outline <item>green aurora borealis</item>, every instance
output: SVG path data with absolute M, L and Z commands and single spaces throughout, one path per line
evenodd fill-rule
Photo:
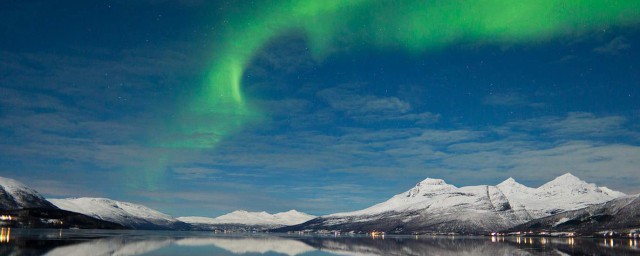
M 417 55 L 453 44 L 464 43 L 522 44 L 539 42 L 563 35 L 575 35 L 583 32 L 636 23 L 640 20 L 640 0 L 578 0 L 570 1 L 538 0 L 428 1 L 413 0 L 405 1 L 323 0 L 302 0 L 298 1 L 265 1 L 241 8 L 224 19 L 225 25 L 220 38 L 221 45 L 213 55 L 212 65 L 207 80 L 198 95 L 184 111 L 182 124 L 177 132 L 181 136 L 166 145 L 189 148 L 212 148 L 226 135 L 240 128 L 248 121 L 260 117 L 262 113 L 242 94 L 242 83 L 243 73 L 255 55 L 271 40 L 286 33 L 301 32 L 305 34 L 312 55 L 318 62 L 330 54 L 351 49 L 379 49 L 404 50 Z

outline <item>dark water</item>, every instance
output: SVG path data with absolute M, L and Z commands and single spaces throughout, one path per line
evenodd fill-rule
M 390 236 L 373 238 L 365 236 L 302 236 L 267 234 L 216 234 L 208 232 L 136 231 L 79 230 L 2 229 L 0 240 L 0 255 L 640 255 L 640 241 L 630 239 L 602 239 L 580 238 L 503 237 L 495 238 L 490 237 L 412 236 Z

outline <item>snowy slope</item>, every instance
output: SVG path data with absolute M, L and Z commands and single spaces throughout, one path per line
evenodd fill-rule
M 210 225 L 225 224 L 236 224 L 250 226 L 264 226 L 275 227 L 299 224 L 315 218 L 315 216 L 293 210 L 274 214 L 270 214 L 266 212 L 250 212 L 242 210 L 238 210 L 215 218 L 199 217 L 179 217 L 178 220 L 192 224 L 206 224 Z
M 634 195 L 620 197 L 605 203 L 599 204 L 576 210 L 561 213 L 543 218 L 533 220 L 524 224 L 512 228 L 513 231 L 525 230 L 542 231 L 575 232 L 589 235 L 600 231 L 609 230 L 622 230 L 632 228 L 638 228 L 638 223 L 640 223 L 640 195 Z
M 15 180 L 7 178 L 0 177 L 0 209 L 5 210 L 10 210 L 26 208 L 49 208 L 56 209 L 56 207 L 41 196 L 38 192 Z
M 397 195 L 386 201 L 362 210 L 324 216 L 305 223 L 281 230 L 279 231 L 331 229 L 362 231 L 378 230 L 399 233 L 422 232 L 458 232 L 469 233 L 488 232 L 505 229 L 538 218 L 565 211 L 578 209 L 608 201 L 623 195 L 622 193 L 599 187 L 585 182 L 570 174 L 565 174 L 537 188 L 530 188 L 518 183 L 512 178 L 508 179 L 496 186 L 471 186 L 458 188 L 445 182 L 444 180 L 427 178 L 408 191 Z
M 62 209 L 80 213 L 100 219 L 120 224 L 127 227 L 137 229 L 184 229 L 188 226 L 168 215 L 138 204 L 117 201 L 105 198 L 84 198 L 49 199 L 50 202 Z
M 294 210 L 289 210 L 291 211 L 277 213 L 273 215 L 279 224 L 288 225 L 293 225 L 302 223 L 317 217 L 317 216 L 312 215 L 301 212 Z

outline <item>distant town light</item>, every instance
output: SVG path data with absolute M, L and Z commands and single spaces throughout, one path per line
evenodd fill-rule
M 0 231 L 0 243 L 9 243 L 11 234 L 10 235 L 11 229 L 12 228 L 1 228 Z
M 14 219 L 11 215 L 0 215 L 0 220 L 3 221 L 10 221 Z

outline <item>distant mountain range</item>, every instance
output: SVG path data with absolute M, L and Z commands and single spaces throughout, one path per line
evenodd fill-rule
M 27 227 L 145 229 L 190 230 L 271 230 L 277 232 L 300 231 L 332 231 L 366 233 L 373 231 L 402 234 L 442 233 L 485 234 L 494 232 L 541 231 L 576 232 L 580 234 L 591 234 L 606 230 L 636 229 L 640 219 L 640 196 L 627 196 L 623 193 L 583 181 L 567 173 L 537 188 L 527 187 L 510 178 L 495 186 L 482 185 L 478 186 L 455 187 L 440 179 L 426 178 L 414 187 L 383 202 L 359 211 L 332 214 L 318 217 L 293 210 L 279 213 L 236 211 L 215 218 L 201 217 L 183 217 L 175 218 L 142 205 L 103 198 L 87 198 L 45 199 L 36 191 L 15 180 L 0 177 L 0 214 L 7 214 L 20 217 L 23 221 L 9 223 L 0 221 L 2 225 L 21 225 Z
M 299 224 L 310 220 L 316 218 L 315 216 L 293 210 L 274 214 L 270 214 L 266 212 L 250 212 L 242 210 L 238 210 L 215 218 L 199 217 L 179 217 L 178 220 L 191 224 L 205 230 L 242 229 L 255 229 L 262 230 L 275 228 Z
M 41 223 L 30 227 L 63 227 L 97 228 L 137 229 L 152 230 L 213 230 L 217 229 L 228 230 L 263 230 L 297 224 L 313 219 L 315 216 L 293 210 L 274 214 L 259 212 L 235 211 L 215 218 L 199 217 L 186 217 L 176 218 L 139 204 L 118 201 L 106 198 L 91 198 L 87 197 L 59 199 L 45 199 L 35 190 L 17 181 L 11 179 L 0 177 L 0 214 L 14 215 L 23 219 L 36 220 L 44 219 Z M 15 221 L 10 225 L 21 225 Z
M 533 220 L 564 212 L 601 204 L 624 196 L 623 193 L 583 181 L 571 174 L 567 173 L 537 188 L 530 188 L 518 183 L 512 177 L 495 186 L 483 185 L 479 186 L 455 187 L 440 179 L 426 179 L 404 193 L 399 194 L 384 202 L 359 211 L 340 213 L 323 216 L 301 224 L 277 229 L 273 231 L 310 231 L 329 230 L 363 232 L 377 231 L 402 234 L 425 233 L 451 233 L 484 234 L 506 230 Z

